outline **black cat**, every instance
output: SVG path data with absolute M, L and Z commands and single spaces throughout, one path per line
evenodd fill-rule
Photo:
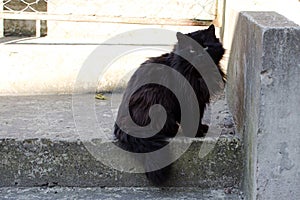
M 125 106 L 124 99 L 126 95 L 130 95 L 130 89 L 134 88 L 136 83 L 140 80 L 151 74 L 151 64 L 162 64 L 170 67 L 183 75 L 189 82 L 196 94 L 200 113 L 200 120 L 196 137 L 203 137 L 208 130 L 208 126 L 201 123 L 204 111 L 206 106 L 209 102 L 210 96 L 208 88 L 199 72 L 186 60 L 175 52 L 184 51 L 192 55 L 196 53 L 190 46 L 185 43 L 181 33 L 177 33 L 178 42 L 171 53 L 167 53 L 160 56 L 151 58 L 142 64 L 136 71 L 131 78 L 124 94 L 123 100 L 120 106 L 115 126 L 114 133 L 119 143 L 120 147 L 128 151 L 138 153 L 143 153 L 152 152 L 161 148 L 168 144 L 168 138 L 174 137 L 177 133 L 181 119 L 181 112 L 179 102 L 174 93 L 167 88 L 161 85 L 153 83 L 144 85 L 136 90 L 130 97 L 128 106 L 129 110 L 129 114 L 120 113 L 120 109 Z M 144 127 L 150 123 L 149 111 L 150 107 L 155 104 L 159 104 L 163 106 L 167 114 L 166 122 L 161 130 L 154 136 L 141 138 L 132 136 L 120 129 L 120 127 L 126 127 L 130 117 L 137 125 Z M 219 40 L 215 35 L 215 27 L 212 25 L 207 29 L 185 34 L 201 45 L 208 53 L 217 66 L 222 77 L 225 81 L 225 75 L 221 69 L 219 63 L 225 51 L 222 46 Z M 147 178 L 156 185 L 162 185 L 168 178 L 170 169 L 170 165 L 161 169 L 154 171 L 146 172 Z M 146 169 L 151 165 L 156 162 L 149 160 L 144 163 Z M 161 74 L 161 79 L 165 78 L 164 74 Z

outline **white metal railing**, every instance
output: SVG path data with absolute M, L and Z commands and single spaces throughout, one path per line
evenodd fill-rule
M 13 11 L 26 12 L 37 12 L 46 11 L 46 6 L 49 0 L 26 0 L 28 1 L 22 0 L 3 0 L 3 10 Z M 40 5 L 43 4 L 45 5 L 44 9 L 38 9 L 39 4 Z
M 157 17 L 159 18 L 149 17 L 130 17 L 121 15 L 117 16 L 100 15 L 99 13 L 95 13 L 83 12 L 85 14 L 73 12 L 67 13 L 54 13 L 47 11 L 47 7 L 50 3 L 54 4 L 61 1 L 47 0 L 0 0 L 0 37 L 3 37 L 4 28 L 3 25 L 3 19 L 17 19 L 36 20 L 36 36 L 40 37 L 41 20 L 64 21 L 87 22 L 117 23 L 130 24 L 150 24 L 163 25 L 196 26 L 206 25 L 212 21 L 190 19 L 179 19 L 165 18 Z M 217 0 L 189 0 L 189 3 L 194 5 L 197 9 L 201 10 L 205 10 L 205 6 L 211 6 L 213 13 L 217 14 Z M 178 0 L 181 3 L 186 1 Z M 85 5 L 90 2 L 86 1 Z M 161 7 L 165 9 L 163 4 Z M 72 5 L 71 1 L 69 5 Z M 85 10 L 84 6 L 82 9 Z M 102 0 L 104 3 L 106 2 Z
M 32 19 L 25 16 L 21 17 L 17 17 L 23 14 L 30 13 L 34 15 L 36 13 L 43 13 L 41 12 L 47 13 L 47 6 L 48 0 L 1 0 L 0 5 L 0 37 L 4 37 L 4 19 Z M 36 36 L 40 37 L 41 33 L 40 31 L 41 27 L 41 20 L 39 19 L 35 19 L 36 21 Z M 10 16 L 5 16 L 8 14 Z

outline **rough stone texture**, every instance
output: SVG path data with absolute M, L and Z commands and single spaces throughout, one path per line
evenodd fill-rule
M 199 188 L 190 188 L 186 187 L 182 188 L 161 188 L 163 189 L 149 187 L 145 188 L 116 188 L 118 187 L 110 188 L 69 188 L 65 187 L 43 188 L 5 188 L 0 188 L 1 199 L 21 199 L 50 200 L 55 199 L 59 200 L 68 199 L 90 199 L 109 200 L 114 199 L 129 200 L 136 199 L 159 200 L 169 200 L 173 199 L 182 200 L 194 200 L 198 199 L 213 200 L 232 200 L 243 199 L 237 190 L 233 190 L 229 192 L 226 190 L 199 190 Z
M 240 1 L 232 0 L 226 0 L 225 10 L 224 15 L 225 20 L 222 25 L 222 40 L 224 48 L 229 52 L 231 47 L 232 42 L 235 38 L 234 32 L 235 30 L 237 20 L 240 12 L 243 11 L 274 11 L 286 17 L 290 20 L 298 24 L 300 24 L 299 12 L 300 8 L 299 0 L 286 0 L 283 4 L 281 0 L 272 0 L 272 4 L 268 1 L 262 0 L 238 0 Z
M 111 169 L 95 159 L 86 149 L 76 132 L 76 126 L 73 119 L 71 96 L 63 95 L 59 96 L 39 96 L 1 97 L 0 102 L 0 172 L 0 186 L 77 186 L 83 187 L 92 186 L 151 186 L 143 174 L 136 174 L 124 173 Z M 217 124 L 222 130 L 221 138 L 213 137 L 202 139 L 194 139 L 193 143 L 189 149 L 174 165 L 171 178 L 166 186 L 174 186 L 210 188 L 238 188 L 240 182 L 242 154 L 240 141 L 236 135 L 232 134 L 234 127 L 230 114 L 227 109 L 225 101 L 222 97 L 216 103 L 217 107 L 212 114 L 212 122 Z M 110 101 L 102 101 L 96 100 L 96 111 L 100 126 L 107 130 L 107 134 L 111 134 L 114 113 L 110 112 L 116 109 L 110 106 Z M 214 149 L 202 159 L 198 155 L 202 144 L 209 145 L 215 145 Z M 120 95 L 115 94 L 115 98 L 121 99 Z M 114 98 L 107 94 L 109 99 Z M 91 138 L 85 138 L 86 142 Z
M 242 12 L 239 16 L 237 24 L 229 62 L 228 76 L 227 95 L 230 109 L 237 123 L 237 128 L 243 135 L 245 150 L 244 192 L 248 199 L 298 199 L 300 195 L 299 184 L 300 186 L 300 131 L 300 123 L 300 106 L 299 102 L 300 96 L 300 27 L 279 14 L 272 12 Z

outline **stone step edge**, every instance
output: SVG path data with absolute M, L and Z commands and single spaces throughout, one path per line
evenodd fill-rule
M 1 162 L 0 169 L 2 172 L 0 175 L 0 187 L 9 186 L 75 186 L 86 187 L 109 186 L 138 186 L 143 187 L 151 185 L 143 174 L 134 174 L 122 172 L 110 168 L 94 158 L 86 149 L 81 141 L 64 141 L 44 139 L 27 139 L 23 140 L 7 139 L 0 139 L 0 149 L 1 153 L 0 158 Z M 187 152 L 176 161 L 173 166 L 170 180 L 166 184 L 166 186 L 177 186 L 212 188 L 239 187 L 242 164 L 242 155 L 241 142 L 235 137 L 219 138 L 212 151 L 202 158 L 199 157 L 199 151 L 204 143 L 198 140 L 193 141 Z
M 107 188 L 109 187 L 102 188 L 96 187 L 92 188 L 62 187 L 51 187 L 53 188 L 45 187 L 19 188 L 15 187 L 1 187 L 0 192 L 4 199 L 32 199 L 33 196 L 36 200 L 43 199 L 102 199 L 161 199 L 204 199 L 208 200 L 213 199 L 242 199 L 243 194 L 239 190 L 232 188 L 227 188 L 215 190 L 204 190 L 196 187 L 190 188 L 189 187 L 163 188 L 145 187 L 147 188 L 135 187 L 119 187 Z

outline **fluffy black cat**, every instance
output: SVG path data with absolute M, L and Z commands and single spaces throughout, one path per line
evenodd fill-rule
M 135 72 L 131 78 L 125 91 L 123 99 L 119 110 L 125 106 L 124 100 L 125 96 L 131 95 L 128 106 L 129 110 L 129 114 L 125 115 L 119 112 L 117 118 L 117 122 L 115 125 L 114 133 L 119 143 L 120 147 L 128 151 L 138 153 L 143 153 L 152 152 L 161 148 L 168 144 L 168 138 L 172 138 L 177 134 L 181 118 L 180 104 L 174 93 L 169 89 L 161 85 L 152 83 L 144 85 L 136 90 L 133 94 L 129 94 L 130 89 L 134 88 L 136 83 L 147 76 L 148 71 L 145 75 L 145 67 L 151 74 L 151 64 L 162 64 L 168 66 L 183 75 L 193 88 L 197 97 L 200 114 L 200 120 L 196 137 L 203 137 L 208 130 L 208 126 L 201 123 L 205 108 L 209 102 L 210 96 L 208 88 L 204 80 L 197 70 L 193 67 L 194 66 L 175 52 L 185 51 L 191 54 L 196 53 L 191 46 L 185 44 L 183 34 L 177 33 L 178 42 L 175 46 L 172 52 L 164 54 L 158 57 L 151 58 L 142 64 Z M 145 127 L 150 123 L 149 108 L 155 104 L 159 104 L 163 106 L 167 114 L 166 122 L 158 133 L 153 136 L 145 138 L 135 137 L 126 133 L 119 127 L 126 127 L 130 117 L 138 126 Z M 225 51 L 219 40 L 215 35 L 215 28 L 212 24 L 208 29 L 196 31 L 191 33 L 185 34 L 203 47 L 208 53 L 214 62 L 218 67 L 219 72 L 225 81 L 225 75 L 221 69 L 219 63 Z M 162 185 L 168 178 L 170 170 L 170 165 L 161 169 L 154 171 L 146 172 L 147 178 L 156 185 Z M 154 164 L 149 160 L 144 163 L 145 169 Z M 164 74 L 161 74 L 161 79 L 165 78 Z

